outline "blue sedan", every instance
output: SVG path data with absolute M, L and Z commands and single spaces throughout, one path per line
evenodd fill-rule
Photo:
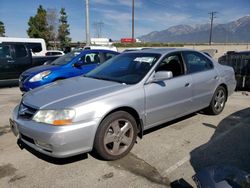
M 74 51 L 67 54 L 55 60 L 48 65 L 44 65 L 31 68 L 22 73 L 19 79 L 19 87 L 22 92 L 26 92 L 37 87 L 59 80 L 77 76 L 85 74 L 97 67 L 100 64 L 118 54 L 118 52 L 107 50 L 85 50 L 83 51 Z

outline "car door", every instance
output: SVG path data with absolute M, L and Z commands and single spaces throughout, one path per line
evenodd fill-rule
M 10 44 L 0 44 L 0 80 L 13 79 L 15 78 L 14 62 L 13 56 Z
M 186 74 L 186 69 L 183 62 L 182 58 L 181 53 L 175 53 L 166 56 L 160 63 L 158 67 L 157 67 L 155 71 L 172 71 L 173 75 L 173 78 L 155 83 L 149 83 L 144 86 L 145 95 L 146 117 L 146 123 L 145 128 L 148 128 L 176 118 L 188 113 L 192 110 L 190 109 L 192 102 L 192 79 L 190 75 Z
M 188 73 L 192 76 L 193 84 L 193 89 L 192 93 L 193 97 L 193 103 L 192 105 L 195 110 L 199 110 L 204 108 L 208 106 L 211 100 L 219 80 L 219 76 L 216 70 L 213 65 L 213 62 L 204 55 L 198 52 L 192 51 L 184 51 L 183 54 L 184 59 L 187 65 L 187 69 Z

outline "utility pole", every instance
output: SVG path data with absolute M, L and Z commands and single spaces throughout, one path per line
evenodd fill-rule
M 134 43 L 134 0 L 132 0 L 132 39 Z
M 215 17 L 216 19 L 215 14 L 216 14 L 218 13 L 213 11 L 209 13 L 210 15 L 211 24 L 210 25 L 210 30 L 209 41 L 209 45 L 211 45 L 212 39 L 212 35 L 213 25 L 213 21 Z
M 86 18 L 85 16 L 86 22 L 86 45 L 90 45 L 90 36 L 89 21 L 89 0 L 86 0 Z

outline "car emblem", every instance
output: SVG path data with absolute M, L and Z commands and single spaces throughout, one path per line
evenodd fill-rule
M 21 104 L 19 111 L 19 115 L 25 115 L 25 113 L 28 109 L 28 108 L 22 105 Z

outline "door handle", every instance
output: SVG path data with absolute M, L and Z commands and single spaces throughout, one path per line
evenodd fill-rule
M 191 83 L 185 83 L 185 87 L 188 87 L 190 84 Z
M 219 77 L 217 75 L 213 78 L 216 80 L 218 80 Z

